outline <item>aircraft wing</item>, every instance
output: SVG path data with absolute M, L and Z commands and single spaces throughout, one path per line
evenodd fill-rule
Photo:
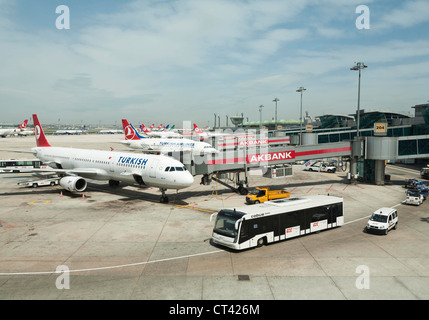
M 54 168 L 48 167 L 50 168 L 42 168 L 26 169 L 22 171 L 28 173 L 34 172 L 37 173 L 49 172 L 59 174 L 69 175 L 73 176 L 92 177 L 99 175 L 106 175 L 106 174 L 105 170 L 93 168 L 88 168 L 66 169 L 62 169 Z M 16 172 L 21 170 L 13 169 L 8 170 L 4 169 L 4 172 Z

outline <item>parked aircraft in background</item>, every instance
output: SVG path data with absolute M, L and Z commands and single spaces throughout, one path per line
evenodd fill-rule
M 0 136 L 3 137 L 3 138 L 8 136 L 11 135 L 19 134 L 20 132 L 24 131 L 28 122 L 28 119 L 25 119 L 18 128 L 6 128 L 0 129 Z
M 57 147 L 52 147 L 48 142 L 46 138 L 41 125 L 36 114 L 33 114 L 36 142 L 37 146 L 26 152 L 31 153 L 53 169 L 33 169 L 32 172 L 54 172 L 60 176 L 59 184 L 66 190 L 82 192 L 86 189 L 87 185 L 86 179 L 103 180 L 108 180 L 110 186 L 115 186 L 122 182 L 133 184 L 137 184 L 144 187 L 159 187 L 162 193 L 161 202 L 168 202 L 168 199 L 164 192 L 168 189 L 182 189 L 190 186 L 194 183 L 194 178 L 181 162 L 169 157 L 161 155 L 140 154 L 86 149 L 81 149 Z
M 98 132 L 100 134 L 119 134 L 123 133 L 123 130 L 121 129 L 103 129 Z
M 86 128 L 85 124 L 81 129 L 61 129 L 57 130 L 52 134 L 55 135 L 76 135 L 80 134 L 85 133 Z
M 149 137 L 168 138 L 179 138 L 183 136 L 179 134 L 180 133 L 169 131 L 150 131 L 146 128 L 144 124 L 141 125 L 142 134 Z
M 180 139 L 170 138 L 149 138 L 140 136 L 137 131 L 126 119 L 122 119 L 123 128 L 125 135 L 125 140 L 120 142 L 134 149 L 138 149 L 149 152 L 173 152 L 188 151 L 203 154 L 210 154 L 217 153 L 219 152 L 208 143 L 181 138 Z

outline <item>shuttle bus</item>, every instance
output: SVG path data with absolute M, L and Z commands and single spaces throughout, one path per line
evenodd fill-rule
M 228 247 L 236 250 L 240 250 L 262 245 L 340 226 L 344 224 L 343 209 L 343 199 L 335 196 L 316 195 L 314 196 L 287 198 L 270 201 L 257 205 L 240 207 L 232 209 L 223 209 L 211 216 L 210 221 L 216 216 L 212 237 L 213 243 Z
M 46 168 L 49 166 L 44 165 L 43 162 L 38 159 L 11 159 L 7 160 L 0 160 L 0 172 L 25 172 L 25 170 L 27 170 L 31 171 L 31 169 L 42 168 Z

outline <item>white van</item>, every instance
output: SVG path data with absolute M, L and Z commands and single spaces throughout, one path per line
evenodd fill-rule
M 388 231 L 392 229 L 396 229 L 398 222 L 398 217 L 397 210 L 392 208 L 383 207 L 375 211 L 371 216 L 367 224 L 366 229 L 367 232 L 373 232 L 382 233 L 387 235 Z

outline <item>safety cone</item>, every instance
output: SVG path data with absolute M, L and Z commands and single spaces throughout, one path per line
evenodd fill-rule
M 85 199 L 85 197 L 83 193 L 82 195 L 82 199 Z
M 63 197 L 62 190 L 60 193 L 60 197 Z

